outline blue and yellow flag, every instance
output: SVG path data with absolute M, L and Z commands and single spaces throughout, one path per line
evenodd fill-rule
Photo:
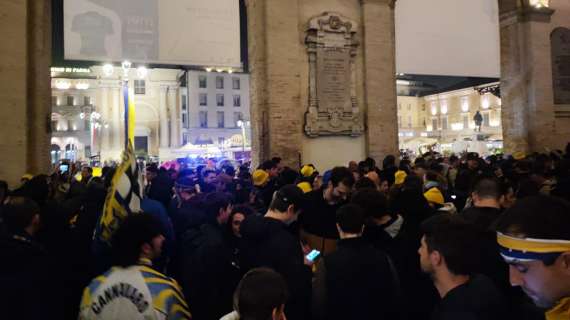
M 129 143 L 134 146 L 134 141 L 135 119 L 135 105 L 133 100 L 133 96 L 129 91 L 128 81 L 124 81 L 123 88 L 123 93 L 125 109 L 125 135 L 126 145 Z
M 139 175 L 139 171 L 133 149 L 132 144 L 128 142 L 127 149 L 123 152 L 122 162 L 117 168 L 108 191 L 105 202 L 103 212 L 98 222 L 95 234 L 95 240 L 110 246 L 112 236 L 127 216 L 141 212 L 141 183 Z

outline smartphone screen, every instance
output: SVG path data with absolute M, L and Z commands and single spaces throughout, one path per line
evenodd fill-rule
M 60 165 L 60 171 L 63 173 L 67 172 L 69 168 L 69 165 L 65 164 L 61 164 L 63 165 Z
M 316 250 L 312 250 L 309 254 L 306 255 L 306 258 L 310 261 L 315 261 L 316 258 L 320 255 L 320 251 Z

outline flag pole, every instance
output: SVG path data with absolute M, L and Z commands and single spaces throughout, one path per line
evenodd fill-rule
M 125 150 L 129 149 L 128 148 L 129 142 L 129 85 L 128 87 L 129 81 L 129 71 L 131 67 L 131 62 L 127 61 L 122 62 L 123 74 L 123 81 L 122 85 L 124 102 L 124 124 L 125 132 L 124 130 L 125 136 Z

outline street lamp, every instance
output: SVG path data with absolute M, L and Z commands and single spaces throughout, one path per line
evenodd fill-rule
M 246 141 L 246 137 L 245 128 L 247 125 L 248 127 L 250 126 L 250 122 L 248 121 L 238 120 L 237 123 L 238 127 L 242 128 L 241 129 L 242 137 L 242 151 L 245 152 Z

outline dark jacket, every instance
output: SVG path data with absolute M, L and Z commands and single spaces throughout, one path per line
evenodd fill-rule
M 439 295 L 435 289 L 429 276 L 422 272 L 417 251 L 421 244 L 422 233 L 420 229 L 423 221 L 434 215 L 434 210 L 430 207 L 422 193 L 418 190 L 402 189 L 391 201 L 391 207 L 394 212 L 403 216 L 404 222 L 397 236 L 390 243 L 378 241 L 373 243 L 378 246 L 386 245 L 389 252 L 393 254 L 394 263 L 399 274 L 403 293 L 405 300 L 414 305 L 414 308 L 406 308 L 406 313 L 410 319 L 426 319 L 439 299 Z M 371 239 L 370 235 L 366 237 Z
M 182 264 L 180 282 L 195 320 L 201 320 L 218 319 L 233 310 L 232 305 L 233 292 L 239 280 L 240 274 L 238 269 L 232 262 L 233 254 L 225 242 L 222 227 L 216 224 L 204 224 L 200 228 L 187 230 L 182 236 L 180 246 L 184 250 L 179 252 L 180 260 Z
M 432 314 L 431 320 L 499 320 L 510 319 L 506 306 L 506 301 L 500 292 L 494 285 L 492 281 L 485 276 L 481 275 L 477 275 L 472 277 L 468 282 L 449 291 L 436 308 Z
M 365 240 L 361 238 L 339 240 L 338 250 L 325 257 L 319 268 L 314 284 L 313 303 L 313 310 L 317 318 L 330 320 L 351 319 L 367 320 L 378 319 L 400 319 L 400 311 L 401 311 L 398 280 L 394 270 L 386 254 L 374 248 Z
M 1 257 L 0 272 L 0 300 L 2 304 L 2 319 L 63 319 L 63 309 L 66 301 L 62 298 L 63 294 L 62 288 L 64 284 L 60 270 L 55 267 L 54 261 L 39 244 L 23 233 L 14 236 L 6 234 L 0 236 L 0 252 Z
M 203 205 L 204 194 L 199 194 L 192 197 L 190 200 L 182 202 L 179 206 L 177 198 L 172 199 L 169 206 L 168 213 L 174 229 L 175 237 L 179 237 L 183 233 L 189 229 L 197 229 L 207 221 Z
M 286 304 L 285 313 L 288 319 L 297 320 L 310 319 L 311 279 L 312 275 L 309 267 L 305 265 L 299 238 L 289 230 L 286 224 L 277 220 L 260 216 L 249 216 L 242 223 L 240 230 L 244 241 L 244 245 L 241 256 L 242 260 L 241 264 L 243 273 L 255 267 L 268 267 L 280 273 L 285 278 L 289 292 L 289 299 Z
M 336 225 L 336 210 L 341 207 L 342 203 L 331 205 L 326 202 L 323 195 L 323 189 L 317 189 L 305 194 L 305 200 L 303 209 L 299 219 L 301 227 L 308 233 L 321 237 L 331 239 L 338 239 L 339 237 Z

